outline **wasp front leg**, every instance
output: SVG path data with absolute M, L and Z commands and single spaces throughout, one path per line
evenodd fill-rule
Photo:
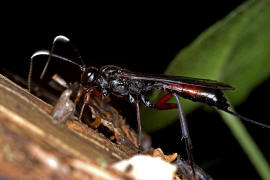
M 84 96 L 83 104 L 80 112 L 79 119 L 77 119 L 81 122 L 82 115 L 85 107 L 85 105 L 89 104 L 90 101 L 91 91 L 88 91 Z

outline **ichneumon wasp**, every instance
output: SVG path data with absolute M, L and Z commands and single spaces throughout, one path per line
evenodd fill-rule
M 40 77 L 41 79 L 44 77 L 50 61 L 53 58 L 70 63 L 78 67 L 81 72 L 80 89 L 76 96 L 76 101 L 83 96 L 84 100 L 81 110 L 79 118 L 80 119 L 85 107 L 91 100 L 91 94 L 103 98 L 111 94 L 120 97 L 124 98 L 131 103 L 135 105 L 136 111 L 138 130 L 138 144 L 140 148 L 142 130 L 140 116 L 140 102 L 149 108 L 153 108 L 163 110 L 178 108 L 182 134 L 182 138 L 185 142 L 188 159 L 193 170 L 193 175 L 195 175 L 193 167 L 192 142 L 189 134 L 188 127 L 181 105 L 180 100 L 178 96 L 197 102 L 200 102 L 217 108 L 248 122 L 270 129 L 270 126 L 253 120 L 240 115 L 230 110 L 230 106 L 222 91 L 225 90 L 233 90 L 234 88 L 226 84 L 212 80 L 193 78 L 180 76 L 160 75 L 134 72 L 112 65 L 108 65 L 98 68 L 91 66 L 87 68 L 81 57 L 76 49 L 72 45 L 68 38 L 60 35 L 55 37 L 50 51 L 44 50 L 38 51 L 33 54 L 31 58 L 30 68 L 28 80 L 28 87 L 30 91 L 30 82 L 32 71 L 32 66 L 33 60 L 36 56 L 45 55 L 49 57 Z M 55 44 L 60 41 L 69 43 L 77 54 L 82 64 L 79 64 L 67 58 L 54 54 L 54 50 Z M 168 93 L 164 96 L 155 104 L 150 101 L 149 96 L 153 90 L 162 90 Z M 167 103 L 173 97 L 175 98 L 177 103 Z

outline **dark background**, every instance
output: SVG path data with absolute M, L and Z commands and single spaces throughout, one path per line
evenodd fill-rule
M 144 5 L 129 5 L 122 9 L 123 4 L 119 4 L 117 9 L 110 5 L 104 6 L 85 5 L 77 3 L 68 9 L 62 6 L 57 6 L 53 4 L 46 9 L 42 5 L 20 11 L 11 11 L 3 15 L 1 44 L 4 46 L 1 52 L 1 70 L 6 69 L 26 79 L 29 68 L 29 58 L 36 51 L 42 49 L 49 49 L 54 36 L 61 34 L 70 38 L 79 51 L 87 65 L 100 66 L 108 64 L 118 65 L 135 71 L 153 73 L 162 73 L 168 64 L 181 49 L 193 41 L 200 33 L 225 16 L 243 2 L 238 0 L 231 2 L 204 2 L 200 4 L 196 2 L 184 3 L 177 5 L 173 4 L 167 7 L 162 4 Z M 260 178 L 234 138 L 219 116 L 215 113 L 206 112 L 202 109 L 198 109 L 187 117 L 194 146 L 194 154 L 196 162 L 208 172 L 215 179 L 235 179 L 239 177 L 243 179 Z M 252 92 L 246 102 L 236 108 L 237 112 L 250 118 L 258 120 L 268 118 L 268 105 L 270 85 L 270 79 Z M 183 144 L 180 140 L 180 127 L 178 122 L 162 130 L 151 134 L 154 147 L 160 147 L 167 153 L 178 152 L 185 153 Z M 270 159 L 270 153 L 269 143 L 270 131 L 250 124 L 245 125 L 267 158 Z M 47 77 L 56 72 L 60 74 L 68 80 L 78 80 L 80 75 L 76 68 L 71 65 L 53 62 L 49 68 Z M 73 50 L 60 43 L 57 47 L 57 52 L 65 57 L 74 58 Z M 45 62 L 45 58 L 39 58 L 34 65 L 33 79 L 37 81 L 42 67 Z M 131 105 L 126 114 L 124 109 L 123 114 L 130 122 L 135 121 L 135 111 Z

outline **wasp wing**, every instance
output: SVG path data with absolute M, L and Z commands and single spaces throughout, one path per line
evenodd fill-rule
M 135 73 L 130 71 L 124 70 L 125 71 L 121 71 L 118 76 L 120 77 L 127 78 L 133 80 L 139 80 L 152 81 L 164 83 L 169 83 L 185 85 L 190 85 L 208 88 L 213 89 L 227 90 L 231 90 L 235 89 L 231 86 L 214 80 L 203 79 L 186 77 L 182 76 L 178 76 L 164 75 L 160 74 L 160 75 L 151 74 L 143 73 Z

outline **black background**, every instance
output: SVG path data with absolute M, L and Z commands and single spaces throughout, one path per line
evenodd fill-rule
M 162 73 L 168 64 L 181 49 L 193 41 L 200 33 L 225 16 L 243 2 L 239 0 L 231 2 L 205 2 L 201 3 L 195 2 L 166 5 L 160 4 L 145 5 L 109 4 L 97 6 L 90 4 L 70 4 L 73 8 L 67 8 L 62 5 L 51 4 L 48 8 L 41 4 L 32 8 L 16 10 L 12 7 L 8 13 L 3 14 L 1 43 L 3 47 L 1 53 L 1 72 L 4 68 L 14 73 L 26 78 L 29 70 L 29 57 L 36 51 L 42 49 L 49 49 L 54 36 L 61 34 L 70 38 L 81 54 L 86 64 L 99 67 L 106 64 L 114 64 L 135 71 L 153 73 Z M 187 116 L 194 147 L 194 154 L 196 163 L 203 167 L 215 179 L 235 179 L 239 177 L 249 179 L 259 179 L 255 170 L 234 138 L 219 116 L 215 113 L 205 112 L 202 108 Z M 246 102 L 236 108 L 237 112 L 253 119 L 269 119 L 267 114 L 270 87 L 269 80 L 253 91 Z M 185 153 L 183 144 L 180 140 L 180 127 L 178 122 L 162 130 L 152 133 L 154 147 L 161 147 L 165 152 L 170 153 L 174 152 Z M 268 140 L 270 136 L 269 130 L 259 128 L 253 125 L 247 124 L 247 128 L 268 159 L 270 159 Z M 52 63 L 47 74 L 58 72 L 68 80 L 77 80 L 80 76 L 79 71 L 71 65 Z M 32 79 L 37 80 L 42 66 L 46 62 L 41 58 L 34 63 L 35 70 Z M 57 51 L 64 56 L 72 58 L 72 50 L 60 44 Z M 130 121 L 135 121 L 135 112 L 131 105 L 128 112 L 123 114 Z

